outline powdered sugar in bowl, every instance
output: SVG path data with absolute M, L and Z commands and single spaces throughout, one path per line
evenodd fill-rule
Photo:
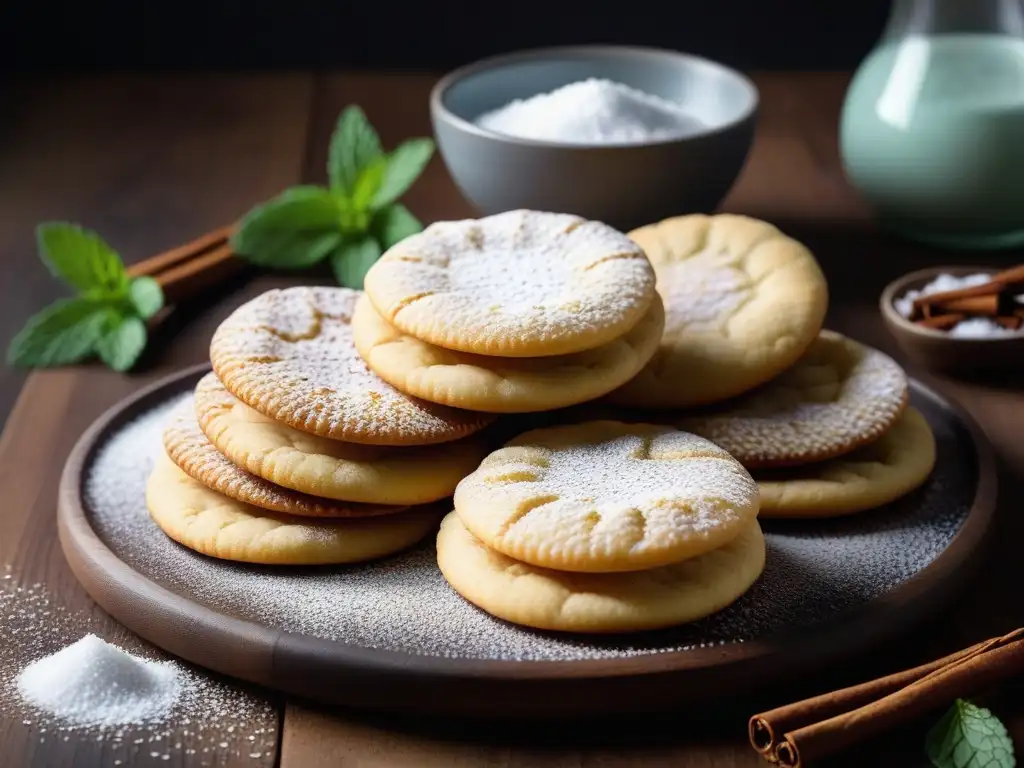
M 448 168 L 464 195 L 485 215 L 518 208 L 569 212 L 627 229 L 684 212 L 711 211 L 724 198 L 738 176 L 751 146 L 758 104 L 757 88 L 742 74 L 708 60 L 676 52 L 630 47 L 581 46 L 534 50 L 487 59 L 457 70 L 440 80 L 431 94 L 431 112 L 438 146 Z

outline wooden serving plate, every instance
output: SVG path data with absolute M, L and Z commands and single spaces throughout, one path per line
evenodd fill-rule
M 938 467 L 924 488 L 885 508 L 836 520 L 763 521 L 770 551 L 764 576 L 739 602 L 720 614 L 676 630 L 610 637 L 569 637 L 512 627 L 473 608 L 448 589 L 432 560 L 432 539 L 408 553 L 354 568 L 277 569 L 214 561 L 170 542 L 148 518 L 142 493 L 149 464 L 159 447 L 160 415 L 210 369 L 201 365 L 160 381 L 109 410 L 84 434 L 68 459 L 60 484 L 59 537 L 73 572 L 97 603 L 133 631 L 172 654 L 215 671 L 320 702 L 435 715 L 533 717 L 605 715 L 660 710 L 689 703 L 703 707 L 754 692 L 796 673 L 801 677 L 903 631 L 949 598 L 977 557 L 997 501 L 995 461 L 981 431 L 962 410 L 915 381 L 911 398 L 936 431 Z

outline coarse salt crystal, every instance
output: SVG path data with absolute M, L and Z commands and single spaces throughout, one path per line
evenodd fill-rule
M 475 121 L 478 126 L 500 133 L 521 138 L 567 143 L 596 144 L 636 144 L 683 137 L 700 131 L 703 127 L 701 122 L 685 112 L 680 105 L 610 80 L 591 78 L 525 99 L 517 99 L 500 108 L 481 115 Z
M 180 693 L 180 684 L 176 667 L 171 663 L 142 660 L 92 634 L 88 634 L 76 642 L 27 666 L 18 678 L 18 689 L 23 698 L 38 708 L 67 721 L 80 724 L 107 725 L 141 723 L 160 717 L 173 706 Z

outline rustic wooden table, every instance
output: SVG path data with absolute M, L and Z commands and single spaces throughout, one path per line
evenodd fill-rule
M 5 342 L 29 314 L 56 296 L 58 289 L 36 258 L 32 228 L 39 220 L 68 219 L 97 229 L 132 262 L 232 220 L 253 204 L 298 181 L 323 181 L 327 138 L 338 113 L 348 103 L 361 103 L 389 146 L 406 136 L 428 134 L 427 94 L 434 78 L 426 75 L 300 74 L 97 77 L 11 83 L 5 90 L 5 119 L 0 127 L 0 334 Z M 328 712 L 266 694 L 273 707 L 251 729 L 262 729 L 266 751 L 240 755 L 209 744 L 204 752 L 186 732 L 168 760 L 138 748 L 124 764 L 392 768 L 495 766 L 542 768 L 670 765 L 679 768 L 736 768 L 761 764 L 744 742 L 745 711 L 712 725 L 691 726 L 691 713 L 667 713 L 664 720 L 596 728 L 417 725 L 347 712 Z M 847 77 L 837 74 L 756 76 L 763 104 L 756 144 L 745 171 L 723 208 L 769 219 L 809 244 L 819 256 L 833 288 L 829 325 L 894 353 L 875 306 L 884 282 L 910 269 L 945 260 L 973 259 L 1000 264 L 1024 260 L 1020 253 L 985 256 L 941 254 L 875 232 L 866 211 L 843 181 L 837 154 L 837 117 Z M 41 584 L 58 604 L 88 618 L 89 628 L 137 649 L 138 642 L 95 607 L 73 579 L 60 552 L 55 530 L 55 496 L 60 469 L 75 439 L 102 410 L 149 381 L 205 358 L 210 332 L 232 307 L 285 278 L 261 276 L 226 286 L 215 295 L 182 307 L 156 336 L 138 373 L 125 377 L 91 366 L 31 374 L 0 372 L 0 415 L 11 409 L 0 442 L 0 563 L 19 584 Z M 957 604 L 904 640 L 852 660 L 828 680 L 794 681 L 794 689 L 778 691 L 777 704 L 805 691 L 861 679 L 1024 624 L 1018 585 L 1024 582 L 1024 559 L 1018 556 L 1024 521 L 1018 513 L 1024 487 L 1024 391 L 1020 382 L 980 385 L 921 377 L 969 409 L 987 433 L 1001 459 L 1001 498 L 995 543 L 984 566 Z M 47 739 L 0 708 L 0 764 L 10 767 L 111 764 L 103 743 L 83 738 Z M 472 215 L 437 158 L 405 202 L 426 221 Z M 883 766 L 925 766 L 921 726 L 891 734 L 836 763 Z M 1008 686 L 990 701 L 1024 747 L 1024 705 Z

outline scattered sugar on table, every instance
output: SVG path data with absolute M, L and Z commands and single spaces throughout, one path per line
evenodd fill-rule
M 0 719 L 29 730 L 31 740 L 82 743 L 83 755 L 93 754 L 88 744 L 99 744 L 107 764 L 124 765 L 133 763 L 135 755 L 157 753 L 159 761 L 170 761 L 174 755 L 205 753 L 218 764 L 229 756 L 258 761 L 272 751 L 277 739 L 276 714 L 271 703 L 234 682 L 224 682 L 174 660 L 156 660 L 149 652 L 131 654 L 95 635 L 96 621 L 91 611 L 70 610 L 57 603 L 42 584 L 23 585 L 9 567 L 0 567 Z
M 600 144 L 640 144 L 684 137 L 702 130 L 702 123 L 684 110 L 681 105 L 610 80 L 591 78 L 563 86 L 550 92 L 516 100 L 478 117 L 475 122 L 483 128 L 515 137 L 561 143 Z

